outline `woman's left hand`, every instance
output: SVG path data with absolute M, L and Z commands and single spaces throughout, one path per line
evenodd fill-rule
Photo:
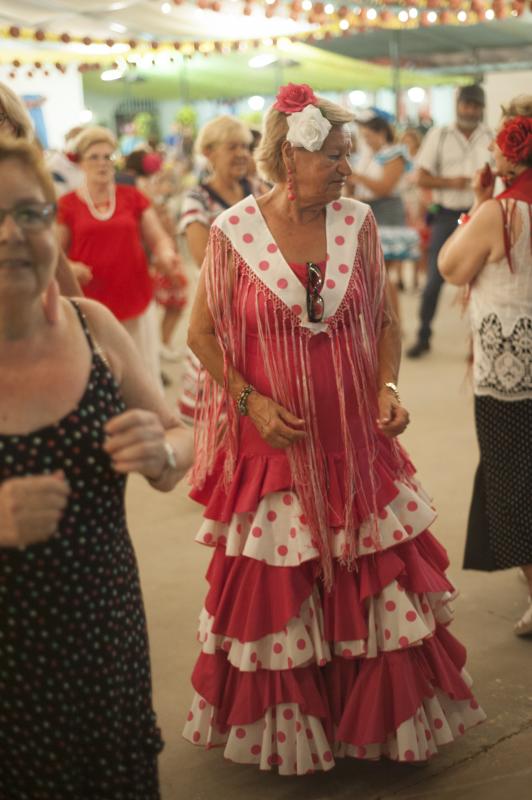
M 103 447 L 112 460 L 113 470 L 123 474 L 137 472 L 152 480 L 158 480 L 162 475 L 167 467 L 168 459 L 165 444 L 165 431 L 157 414 L 146 410 L 137 409 L 128 411 L 113 418 L 106 423 L 105 428 L 106 437 Z
M 157 271 L 172 278 L 175 273 L 180 270 L 181 262 L 180 256 L 174 251 L 170 250 L 166 250 L 156 254 L 155 265 Z
M 391 391 L 384 387 L 378 394 L 379 416 L 377 420 L 377 426 L 382 433 L 389 438 L 393 438 L 403 433 L 410 421 L 408 411 L 403 407 L 399 403 Z
M 496 176 L 493 173 L 488 163 L 486 163 L 484 167 L 476 172 L 472 180 L 472 187 L 475 197 L 475 205 L 477 206 L 493 197 L 495 181 Z

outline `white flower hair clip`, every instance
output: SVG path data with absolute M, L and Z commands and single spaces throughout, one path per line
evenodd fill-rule
M 330 122 L 324 117 L 319 109 L 313 105 L 307 105 L 303 110 L 290 113 L 287 117 L 288 128 L 287 139 L 294 147 L 301 147 L 312 152 L 320 150 L 332 126 Z

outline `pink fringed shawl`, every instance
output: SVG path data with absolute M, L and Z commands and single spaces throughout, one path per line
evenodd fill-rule
M 246 378 L 246 331 L 251 322 L 260 344 L 260 353 L 274 400 L 307 421 L 307 440 L 292 446 L 286 451 L 296 492 L 320 553 L 323 577 L 327 587 L 332 583 L 331 533 L 327 511 L 328 471 L 318 432 L 314 385 L 320 369 L 310 355 L 312 337 L 322 333 L 328 337 L 331 362 L 334 368 L 345 469 L 344 482 L 345 499 L 344 518 L 346 544 L 341 561 L 350 569 L 356 566 L 355 548 L 358 525 L 353 511 L 355 495 L 367 518 L 373 514 L 373 537 L 378 548 L 377 503 L 377 434 L 375 424 L 377 412 L 378 339 L 383 320 L 385 276 L 383 258 L 375 221 L 367 205 L 346 198 L 327 207 L 327 270 L 324 291 L 326 317 L 322 323 L 309 323 L 306 312 L 305 290 L 280 253 L 254 199 L 249 197 L 219 216 L 212 227 L 205 265 L 208 300 L 218 341 L 223 351 L 226 381 L 230 363 Z M 199 489 L 213 468 L 221 450 L 224 454 L 224 482 L 231 482 L 238 453 L 239 416 L 228 392 L 208 376 L 196 422 L 196 459 L 192 474 L 192 484 Z M 393 441 L 389 449 L 397 476 L 405 478 L 405 459 L 399 446 Z M 355 424 L 357 441 L 364 446 L 355 446 Z

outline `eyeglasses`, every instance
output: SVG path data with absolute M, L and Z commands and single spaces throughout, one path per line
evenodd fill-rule
M 7 216 L 11 216 L 18 228 L 27 232 L 38 232 L 50 226 L 55 218 L 56 210 L 56 204 L 52 202 L 33 202 L 19 205 L 10 209 L 0 210 L 0 226 L 2 225 Z
M 92 163 L 96 163 L 102 161 L 107 163 L 115 161 L 115 157 L 114 153 L 102 155 L 96 153 L 90 155 L 82 157 L 84 161 L 88 161 Z
M 312 262 L 307 262 L 307 308 L 308 318 L 310 322 L 321 322 L 324 314 L 324 300 L 320 292 L 323 286 L 323 276 L 319 266 Z

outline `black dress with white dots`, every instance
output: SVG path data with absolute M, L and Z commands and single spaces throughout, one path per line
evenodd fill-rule
M 0 800 L 158 800 L 157 756 L 163 744 L 153 711 L 147 630 L 135 556 L 126 525 L 124 505 L 125 479 L 112 470 L 110 459 L 102 448 L 105 421 L 125 410 L 118 388 L 105 362 L 95 348 L 82 315 L 77 310 L 92 351 L 91 375 L 78 407 L 54 424 L 25 435 L 0 435 L 0 480 L 63 470 L 71 487 L 70 498 L 56 534 L 49 540 L 20 550 L 0 547 Z
M 464 562 L 464 569 L 491 571 L 532 564 L 532 400 L 504 401 L 488 396 L 475 396 L 475 412 L 477 433 L 481 456 L 475 479 L 469 517 Z

